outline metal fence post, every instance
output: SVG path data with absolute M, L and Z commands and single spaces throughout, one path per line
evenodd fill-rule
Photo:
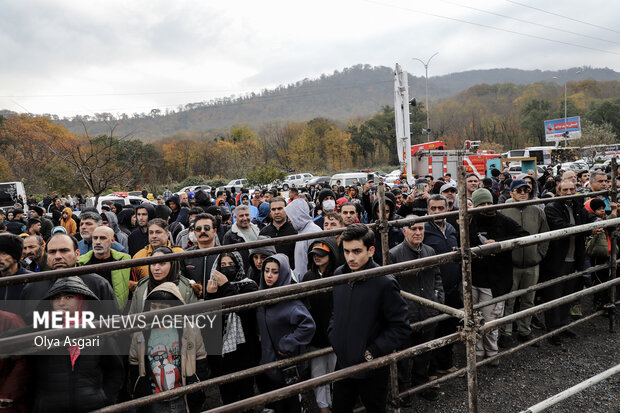
M 389 225 L 385 211 L 386 202 L 385 197 L 385 183 L 379 183 L 377 191 L 379 212 L 379 220 L 377 229 L 380 233 L 381 244 L 382 250 L 382 265 L 386 265 L 390 264 L 389 255 L 389 246 L 388 237 Z M 396 211 L 392 211 L 393 214 Z
M 464 321 L 464 331 L 466 335 L 466 350 L 468 385 L 468 404 L 470 413 L 478 413 L 477 369 L 475 348 L 476 344 L 478 327 L 474 315 L 472 289 L 471 254 L 469 238 L 469 220 L 467 208 L 466 172 L 464 166 L 460 165 L 458 169 L 459 222 L 461 250 L 463 291 L 464 310 L 465 314 Z
M 400 394 L 398 383 L 398 372 L 397 361 L 390 363 L 390 377 L 391 391 L 390 396 L 392 403 L 395 407 L 395 413 L 400 413 L 400 398 L 399 394 Z
M 620 233 L 617 227 L 611 231 L 611 258 L 610 279 L 615 279 L 617 276 L 617 253 L 616 249 L 618 244 L 617 241 L 617 237 Z M 615 313 L 616 291 L 617 287 L 613 286 L 610 290 L 609 294 L 610 298 L 609 307 L 609 330 L 613 333 L 615 329 Z M 612 180 L 610 198 L 611 202 L 616 203 L 617 201 L 617 190 L 618 190 L 616 182 L 618 166 L 616 158 L 612 158 L 611 165 L 612 170 L 611 175 Z

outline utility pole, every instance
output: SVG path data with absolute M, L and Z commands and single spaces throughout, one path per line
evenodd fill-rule
M 430 110 L 428 96 L 428 67 L 430 62 L 432 58 L 438 54 L 438 51 L 428 59 L 426 63 L 422 60 L 418 58 L 413 58 L 413 60 L 417 60 L 421 62 L 424 66 L 425 70 L 426 96 L 426 108 L 427 126 L 423 133 L 427 133 L 427 142 L 431 141 L 430 140 L 431 129 L 430 128 Z

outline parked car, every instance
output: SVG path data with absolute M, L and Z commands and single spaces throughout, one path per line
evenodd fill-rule
M 221 190 L 228 191 L 236 193 L 240 193 L 241 191 L 244 187 L 243 185 L 227 185 L 225 186 L 217 187 L 216 190 L 216 194 Z
M 362 185 L 367 181 L 369 175 L 372 175 L 374 181 L 378 183 L 378 177 L 372 172 L 354 172 L 350 173 L 346 173 L 336 174 L 331 177 L 330 182 L 330 186 L 336 185 L 339 180 L 341 186 L 351 186 L 356 182 Z
M 321 183 L 324 187 L 328 185 L 331 178 L 330 176 L 316 176 L 314 177 L 305 183 L 311 185 L 309 186 L 313 187 Z
M 297 174 L 288 175 L 283 181 L 282 184 L 282 190 L 288 191 L 290 187 L 300 187 L 304 186 L 306 182 L 313 178 L 313 175 L 309 173 L 299 173 Z
M 186 186 L 176 193 L 179 194 L 185 192 L 188 188 L 190 192 L 195 192 L 198 190 L 203 190 L 207 192 L 210 192 L 212 187 L 208 185 L 199 185 L 195 186 Z
M 392 170 L 389 174 L 384 177 L 383 178 L 384 182 L 388 184 L 394 185 L 395 181 L 399 181 L 401 173 L 400 169 Z
M 157 203 L 141 197 L 130 195 L 127 193 L 115 193 L 108 195 L 99 197 L 96 207 L 97 211 L 101 213 L 102 212 L 101 207 L 104 201 L 111 201 L 115 203 L 120 203 L 124 205 L 132 205 L 135 207 L 143 203 L 147 202 L 154 205 Z M 95 197 L 92 197 L 87 199 L 87 206 L 92 208 Z
M 243 186 L 242 187 L 247 185 L 247 180 L 245 179 L 238 179 L 234 180 L 231 180 L 226 186 L 226 187 L 241 186 Z

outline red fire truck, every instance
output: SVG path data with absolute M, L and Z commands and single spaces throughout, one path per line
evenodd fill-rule
M 444 141 L 435 141 L 411 146 L 412 172 L 417 176 L 432 175 L 436 177 L 449 173 L 456 178 L 458 165 L 464 165 L 468 173 L 472 172 L 476 174 L 481 178 L 486 176 L 488 161 L 494 159 L 500 159 L 502 154 L 497 154 L 493 151 L 478 151 L 479 141 L 465 141 L 463 149 L 455 150 L 446 150 Z

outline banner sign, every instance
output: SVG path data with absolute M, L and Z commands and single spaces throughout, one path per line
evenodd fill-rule
M 567 140 L 577 139 L 581 137 L 581 125 L 579 115 L 574 117 L 571 117 L 544 121 L 545 134 L 547 142 L 553 142 Z

